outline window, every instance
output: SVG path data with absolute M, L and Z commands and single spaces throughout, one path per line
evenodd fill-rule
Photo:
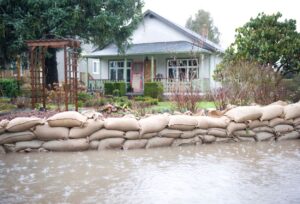
M 198 60 L 196 59 L 171 59 L 167 61 L 168 77 L 168 79 L 174 80 L 187 81 L 198 78 Z
M 124 67 L 125 63 L 125 61 L 124 60 L 120 60 L 116 61 L 109 61 L 109 66 L 110 80 L 119 81 L 123 80 L 127 82 L 130 82 L 130 77 L 131 63 L 132 62 L 127 60 L 126 67 Z M 124 73 L 124 69 L 126 69 L 125 76 Z
M 94 60 L 92 63 L 93 74 L 99 74 L 100 61 L 98 60 Z

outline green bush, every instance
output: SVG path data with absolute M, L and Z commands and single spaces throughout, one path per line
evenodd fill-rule
M 118 89 L 119 91 L 119 96 L 124 96 L 126 93 L 126 83 L 122 81 L 120 82 L 106 82 L 104 83 L 104 87 L 105 95 L 114 95 L 114 90 Z
M 115 89 L 114 91 L 113 89 L 113 96 L 115 96 L 119 97 L 120 95 L 120 90 L 119 89 Z
M 83 103 L 93 98 L 94 97 L 90 94 L 85 92 L 82 92 L 78 93 L 78 98 L 77 96 L 78 100 L 78 101 L 82 101 Z
M 161 100 L 163 96 L 163 87 L 162 83 L 158 82 L 145 82 L 144 87 L 144 94 L 145 96 L 149 96 L 153 98 L 157 98 L 157 99 Z
M 20 93 L 18 81 L 14 79 L 0 79 L 0 96 L 13 97 L 15 97 Z

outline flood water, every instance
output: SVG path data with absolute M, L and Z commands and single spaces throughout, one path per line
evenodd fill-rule
M 168 148 L 142 150 L 118 151 L 106 151 L 100 152 L 94 151 L 71 153 L 37 153 L 0 155 L 0 203 L 132 203 L 262 203 L 300 203 L 300 139 L 291 141 L 250 143 L 202 145 L 194 147 Z

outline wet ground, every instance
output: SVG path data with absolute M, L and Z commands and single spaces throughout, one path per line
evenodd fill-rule
M 229 144 L 200 145 L 195 147 L 167 148 L 143 150 L 117 151 L 93 151 L 77 153 L 44 153 L 14 154 L 0 155 L 0 203 L 145 203 L 300 203 L 300 139 L 291 141 Z

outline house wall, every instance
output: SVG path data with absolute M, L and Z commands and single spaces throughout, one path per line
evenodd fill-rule
M 143 21 L 133 33 L 131 39 L 132 39 L 132 43 L 136 44 L 139 43 L 147 43 L 160 42 L 181 41 L 187 41 L 192 42 L 192 40 L 178 31 L 171 27 L 160 21 L 154 17 L 146 16 Z

